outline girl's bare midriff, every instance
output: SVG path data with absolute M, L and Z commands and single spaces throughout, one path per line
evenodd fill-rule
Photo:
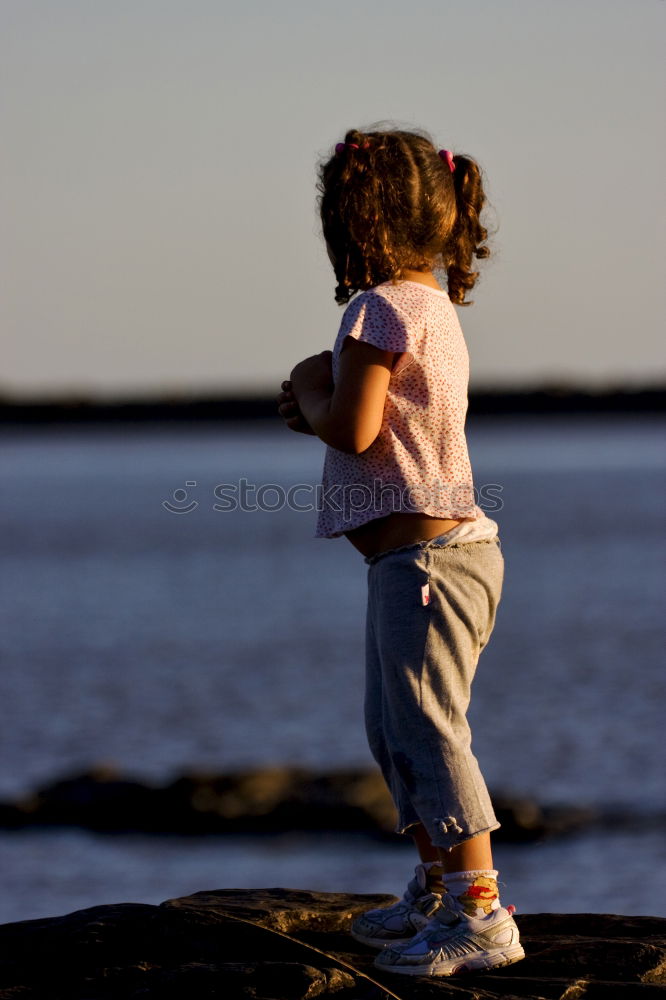
M 371 521 L 345 533 L 347 538 L 361 554 L 367 557 L 395 548 L 421 541 L 429 540 L 450 530 L 460 524 L 461 520 L 434 518 L 421 513 L 404 513 L 398 512 Z

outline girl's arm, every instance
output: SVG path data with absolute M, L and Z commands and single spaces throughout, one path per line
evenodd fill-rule
M 318 437 L 330 446 L 347 453 L 359 454 L 369 448 L 379 433 L 382 424 L 384 407 L 394 356 L 393 352 L 381 350 L 372 345 L 347 336 L 340 354 L 337 382 L 333 384 L 331 364 L 333 356 L 329 350 L 305 359 L 294 368 L 290 377 L 291 389 L 303 418 Z

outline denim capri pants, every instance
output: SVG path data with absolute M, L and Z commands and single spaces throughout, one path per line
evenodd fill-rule
M 499 538 L 446 544 L 443 535 L 365 558 L 368 567 L 368 598 L 366 628 L 366 672 L 365 721 L 370 748 L 389 788 L 398 813 L 396 832 L 403 833 L 421 822 L 434 846 L 449 850 L 465 840 L 500 827 L 471 745 L 471 733 L 466 717 L 470 700 L 471 686 L 480 653 L 490 638 L 502 589 L 504 565 Z

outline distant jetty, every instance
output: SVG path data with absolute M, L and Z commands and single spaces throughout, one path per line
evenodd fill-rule
M 64 396 L 60 398 L 35 398 L 15 397 L 0 393 L 0 423 L 6 426 L 37 425 L 47 426 L 120 424 L 129 422 L 147 424 L 197 424 L 203 421 L 216 422 L 234 422 L 279 419 L 275 399 L 275 395 L 203 395 L 191 394 L 165 395 L 160 397 L 107 399 L 90 396 Z M 666 412 L 666 386 L 616 387 L 598 389 L 560 385 L 546 385 L 529 388 L 503 389 L 471 389 L 469 397 L 469 417 L 530 414 L 557 415 L 587 415 L 638 414 L 655 416 Z
M 185 772 L 162 784 L 152 784 L 120 771 L 114 764 L 100 762 L 85 772 L 63 776 L 12 801 L 0 801 L 0 830 L 17 830 L 39 827 L 76 826 L 100 832 L 196 835 L 225 834 L 271 834 L 295 831 L 317 831 L 364 835 L 382 841 L 410 844 L 409 838 L 395 834 L 395 808 L 378 769 L 355 768 L 329 772 L 314 772 L 305 768 L 273 766 L 226 773 Z M 592 829 L 663 829 L 666 817 L 660 811 L 638 815 L 635 808 L 610 803 L 606 808 L 581 804 L 549 804 L 493 789 L 491 796 L 501 828 L 493 835 L 496 842 L 532 842 Z

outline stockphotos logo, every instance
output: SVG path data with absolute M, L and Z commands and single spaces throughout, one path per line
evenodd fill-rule
M 325 511 L 342 515 L 343 521 L 350 521 L 354 514 L 370 512 L 383 515 L 398 512 L 418 512 L 426 508 L 448 512 L 441 516 L 468 517 L 475 504 L 486 512 L 496 512 L 503 508 L 502 486 L 496 483 L 486 484 L 477 489 L 466 483 L 452 485 L 439 482 L 399 485 L 385 483 L 379 479 L 374 479 L 372 488 L 365 484 L 334 484 L 325 487 L 321 484 L 299 483 L 288 487 L 275 483 L 256 484 L 242 477 L 235 483 L 222 483 L 214 487 L 213 494 L 217 502 L 212 504 L 212 509 L 219 512 L 253 511 L 270 512 L 286 509 L 302 512 Z M 190 513 L 199 507 L 200 501 L 189 496 L 188 489 L 179 488 L 173 491 L 172 500 L 162 500 L 162 506 L 171 513 Z M 185 487 L 193 489 L 198 487 L 197 481 L 185 481 Z

